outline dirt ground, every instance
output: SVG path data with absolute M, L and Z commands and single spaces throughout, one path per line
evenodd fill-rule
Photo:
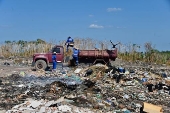
M 31 72 L 33 68 L 34 67 L 28 66 L 10 66 L 2 65 L 1 63 L 0 68 L 0 77 L 4 77 L 13 73 L 18 72 L 22 72 L 20 71 L 25 72 Z

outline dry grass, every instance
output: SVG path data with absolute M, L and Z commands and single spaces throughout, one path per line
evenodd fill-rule
M 170 65 L 170 53 L 168 53 L 164 52 L 164 53 L 156 51 L 155 50 L 152 44 L 153 43 L 148 42 L 143 45 L 143 49 L 144 48 L 145 48 L 145 52 L 141 52 L 141 50 L 142 46 L 140 46 L 136 44 L 121 44 L 117 46 L 118 48 L 118 58 L 128 61 L 133 62 L 140 61 L 152 63 L 162 64 L 166 64 Z M 6 57 L 4 58 L 15 57 L 33 57 L 31 56 L 35 53 L 40 53 L 47 52 L 56 44 L 61 45 L 65 48 L 63 49 L 66 50 L 65 41 L 56 42 L 55 40 L 51 40 L 52 43 L 48 43 L 41 40 L 42 39 L 37 39 L 37 41 L 27 42 L 26 41 L 10 42 L 9 41 L 5 43 L 0 45 L 0 55 Z M 110 42 L 105 40 L 103 41 L 95 40 L 91 38 L 82 38 L 76 37 L 78 38 L 74 38 L 75 44 L 80 50 L 101 49 L 111 49 L 112 46 Z M 68 53 L 64 51 L 64 54 L 67 56 L 72 54 L 72 48 L 70 48 Z

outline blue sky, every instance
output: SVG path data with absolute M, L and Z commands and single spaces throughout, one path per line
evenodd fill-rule
M 40 38 L 47 41 L 54 40 L 58 41 L 65 40 L 68 36 L 75 37 L 87 38 L 88 37 L 99 40 L 112 40 L 114 43 L 119 41 L 125 44 L 132 43 L 142 45 L 146 42 L 150 42 L 154 45 L 156 49 L 161 50 L 169 50 L 170 44 L 170 0 L 0 0 L 0 42 L 4 42 L 6 40 L 25 40 L 30 41 L 35 39 Z

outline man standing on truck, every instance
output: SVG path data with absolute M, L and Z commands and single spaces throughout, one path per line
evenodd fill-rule
M 66 41 L 65 45 L 67 45 L 66 51 L 68 52 L 68 48 L 71 47 L 75 46 L 74 45 L 74 41 L 70 36 L 66 39 L 68 40 Z
M 73 50 L 73 55 L 72 53 L 73 58 L 76 63 L 77 67 L 79 62 L 78 59 L 78 55 L 80 51 L 79 50 L 77 47 L 74 47 Z
M 57 63 L 57 59 L 56 52 L 53 52 L 52 57 L 53 66 L 52 71 L 56 71 Z

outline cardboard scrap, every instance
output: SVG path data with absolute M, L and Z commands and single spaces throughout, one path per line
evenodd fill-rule
M 170 80 L 165 80 L 165 83 L 168 85 L 170 85 Z
M 163 113 L 163 110 L 161 106 L 154 105 L 149 103 L 144 102 L 144 110 L 142 110 L 148 113 Z

